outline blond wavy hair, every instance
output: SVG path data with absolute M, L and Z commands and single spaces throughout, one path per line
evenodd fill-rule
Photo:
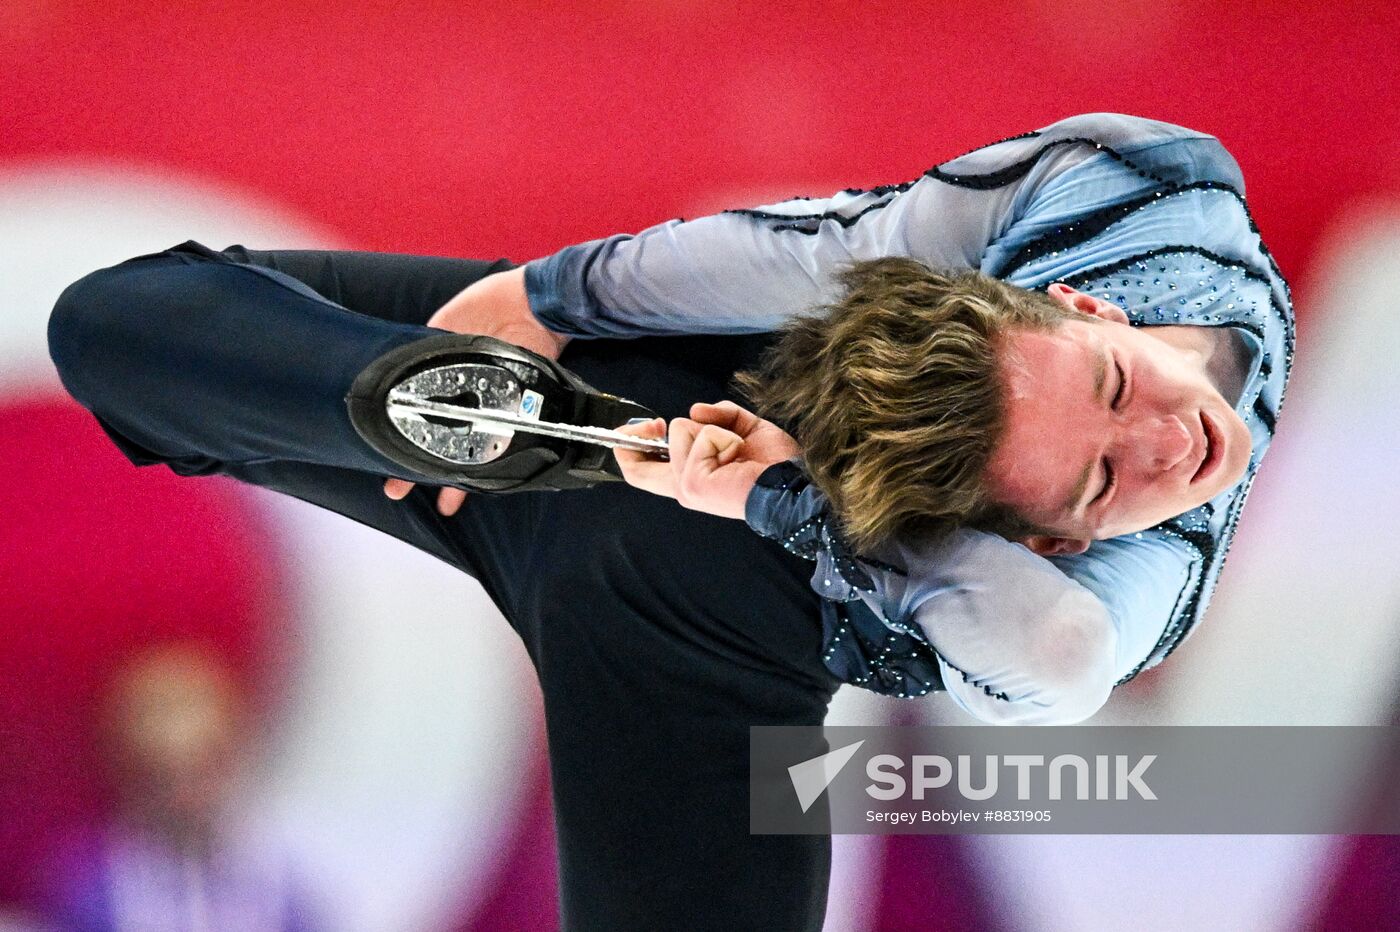
M 971 271 L 941 272 L 908 258 L 886 258 L 852 265 L 838 277 L 845 295 L 816 316 L 791 319 L 754 370 L 738 373 L 733 380 L 762 416 L 784 423 L 801 446 L 809 475 L 830 501 L 847 537 L 857 549 L 870 550 L 888 538 L 933 540 L 960 527 L 975 527 L 1013 537 L 1046 532 L 990 498 L 983 474 L 1004 429 L 1005 394 L 998 362 L 999 338 L 1012 328 L 1052 331 L 1075 313 L 1048 296 Z

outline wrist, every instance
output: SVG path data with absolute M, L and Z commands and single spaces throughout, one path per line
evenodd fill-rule
M 807 487 L 808 481 L 801 467 L 801 459 L 796 457 L 769 465 L 761 472 L 748 492 L 744 509 L 744 520 L 752 530 L 764 537 L 775 538 L 783 536 L 795 495 Z

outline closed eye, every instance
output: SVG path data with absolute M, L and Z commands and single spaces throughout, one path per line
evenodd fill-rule
M 1112 409 L 1116 411 L 1125 393 L 1126 385 L 1126 380 L 1125 373 L 1115 357 L 1114 364 L 1118 379 L 1118 384 L 1117 389 L 1111 403 Z
M 1110 493 L 1115 485 L 1116 477 L 1109 460 L 1106 457 L 1103 461 L 1104 475 L 1104 482 L 1098 494 L 1088 503 L 1091 505 L 1095 504 L 1105 499 Z

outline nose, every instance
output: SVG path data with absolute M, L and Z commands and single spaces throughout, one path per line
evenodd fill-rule
M 1151 473 L 1161 473 L 1170 471 L 1193 452 L 1196 447 L 1194 436 L 1179 417 L 1175 415 L 1145 418 L 1133 438 L 1133 444 L 1138 453 L 1144 469 Z

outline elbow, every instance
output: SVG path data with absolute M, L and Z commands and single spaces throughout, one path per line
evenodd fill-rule
M 984 723 L 1003 725 L 1073 725 L 1089 719 L 1105 705 L 1116 682 L 1116 631 L 1103 604 L 1087 592 L 1060 606 L 1037 625 L 1035 636 L 1017 643 L 1014 652 L 1003 654 L 997 666 L 1006 672 L 993 679 L 964 677 L 962 683 L 944 676 L 957 703 Z

